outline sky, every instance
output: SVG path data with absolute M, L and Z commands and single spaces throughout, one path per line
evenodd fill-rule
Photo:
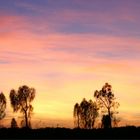
M 18 89 L 19 86 L 23 85 L 27 85 L 36 89 L 36 96 L 33 102 L 34 109 L 34 113 L 32 117 L 32 122 L 35 127 L 43 127 L 50 126 L 54 127 L 58 126 L 63 127 L 73 127 L 73 107 L 76 102 L 81 102 L 83 98 L 95 100 L 93 96 L 95 90 L 100 90 L 105 83 L 107 82 L 112 85 L 113 91 L 117 100 L 120 104 L 118 117 L 121 119 L 120 125 L 140 125 L 140 92 L 140 38 L 140 0 L 0 0 L 0 80 L 0 91 L 4 93 L 7 98 L 6 116 L 3 121 L 3 124 L 8 126 L 10 124 L 11 118 L 15 117 L 18 121 L 20 119 L 19 115 L 13 113 L 9 100 L 9 94 L 11 89 Z

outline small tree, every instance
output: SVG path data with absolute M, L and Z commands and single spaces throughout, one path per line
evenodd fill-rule
M 1 91 L 0 96 L 0 120 L 4 118 L 6 114 L 5 112 L 6 106 L 6 97 L 5 96 Z
M 14 112 L 21 111 L 19 112 L 23 113 L 24 117 L 24 121 L 25 127 L 28 127 L 26 128 L 30 127 L 30 122 L 31 114 L 33 111 L 33 105 L 32 107 L 31 102 L 34 100 L 35 96 L 35 89 L 33 88 L 29 88 L 28 86 L 24 85 L 20 87 L 19 87 L 18 91 L 17 91 L 13 89 L 10 92 L 10 97 L 11 105 L 13 109 Z
M 103 122 L 105 122 L 109 123 L 107 127 L 112 127 L 111 123 L 112 121 L 113 114 L 118 113 L 117 111 L 116 113 L 116 109 L 119 107 L 119 103 L 115 101 L 115 99 L 114 95 L 112 91 L 112 86 L 107 83 L 105 83 L 105 84 L 100 91 L 96 90 L 94 94 L 94 96 L 96 99 L 97 103 L 101 109 L 103 114 L 104 114 L 104 115 L 102 119 Z
M 12 118 L 11 123 L 11 128 L 18 128 L 17 122 L 16 122 L 15 118 Z
M 112 119 L 113 123 L 113 127 L 118 127 L 119 121 L 120 123 L 120 118 L 119 118 L 114 115 Z

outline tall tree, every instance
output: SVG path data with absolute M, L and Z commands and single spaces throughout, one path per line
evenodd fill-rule
M 89 105 L 88 107 L 88 101 L 84 98 L 80 104 L 81 110 L 81 115 L 80 113 L 81 118 L 81 122 L 82 128 L 88 128 L 88 109 Z
M 23 119 L 25 126 L 26 127 L 30 127 L 30 124 L 31 114 L 33 111 L 33 105 L 32 107 L 31 103 L 34 99 L 35 97 L 35 89 L 33 88 L 29 88 L 28 86 L 24 85 L 20 87 L 19 87 L 18 91 L 17 91 L 13 89 L 10 92 L 10 97 L 11 105 L 13 109 L 14 112 L 21 111 L 19 112 L 23 113 L 24 117 L 24 121 Z
M 79 104 L 77 102 L 74 106 L 74 113 L 73 111 L 74 121 L 75 127 L 80 128 L 80 118 L 81 108 Z
M 118 113 L 116 110 L 119 106 L 119 103 L 114 100 L 116 99 L 113 92 L 112 91 L 112 86 L 110 84 L 106 83 L 105 84 L 100 91 L 96 90 L 94 93 L 94 97 L 96 98 L 97 103 L 101 109 L 102 113 L 104 114 L 102 120 L 102 122 L 106 122 L 104 123 L 109 125 L 106 127 L 110 127 L 111 129 L 112 125 L 111 125 L 113 114 Z
M 91 100 L 89 100 L 88 104 L 88 108 L 87 112 L 88 116 L 87 114 L 89 120 L 88 123 L 88 128 L 92 129 L 94 126 L 95 120 L 98 116 L 99 115 L 98 112 L 99 109 L 98 108 L 96 102 L 94 102 Z
M 98 109 L 96 103 L 91 100 L 88 101 L 84 98 L 80 104 L 80 105 L 77 103 L 75 104 L 74 109 L 74 117 L 77 123 L 76 123 L 79 128 L 91 129 L 95 126 L 94 125 L 95 120 L 98 115 Z
M 6 97 L 5 96 L 1 91 L 0 96 L 0 120 L 4 118 L 6 114 L 5 112 L 6 106 Z

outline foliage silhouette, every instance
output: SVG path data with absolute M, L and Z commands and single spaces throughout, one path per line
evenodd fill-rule
M 17 122 L 16 122 L 15 118 L 12 118 L 11 123 L 11 128 L 18 128 Z
M 5 96 L 1 91 L 0 96 L 0 120 L 4 118 L 6 114 L 5 112 L 6 106 L 6 97 Z
M 97 103 L 99 106 L 101 110 L 104 115 L 102 118 L 102 124 L 103 122 L 102 126 L 106 128 L 106 127 L 111 128 L 112 126 L 112 119 L 114 114 L 119 113 L 115 110 L 119 107 L 119 103 L 115 101 L 115 99 L 114 95 L 112 91 L 112 86 L 107 83 L 105 83 L 105 84 L 99 92 L 97 89 L 94 93 L 94 97 L 96 98 Z
M 84 98 L 80 104 L 80 106 L 77 102 L 74 106 L 74 121 L 75 127 L 88 129 L 92 129 L 94 126 L 95 119 L 97 118 L 98 114 L 98 109 L 96 103 L 91 100 L 88 101 Z
M 109 128 L 111 123 L 111 120 L 109 115 L 103 115 L 102 120 L 102 128 Z
M 24 118 L 22 121 L 22 126 L 26 127 L 27 128 L 31 127 L 30 124 L 31 114 L 33 111 L 33 105 L 32 107 L 31 102 L 34 100 L 35 96 L 35 89 L 33 88 L 29 88 L 28 86 L 24 85 L 20 87 L 19 87 L 18 91 L 17 91 L 13 89 L 10 92 L 10 99 L 11 105 L 13 109 L 14 112 L 20 111 L 22 114 L 23 112 Z
M 80 113 L 81 109 L 81 108 L 79 104 L 77 102 L 74 106 L 74 110 L 73 114 L 74 118 L 74 125 L 78 128 L 80 128 L 80 115 L 81 111 Z

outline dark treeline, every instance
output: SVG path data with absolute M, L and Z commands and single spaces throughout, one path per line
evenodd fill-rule
M 0 129 L 0 138 L 3 139 L 40 139 L 44 139 L 48 138 L 53 139 L 64 139 L 62 138 L 69 139 L 107 139 L 139 139 L 140 137 L 140 127 L 128 126 L 130 127 L 107 128 L 109 129 L 76 129 L 58 128 L 47 128 L 33 129 L 17 128 L 13 129 L 9 128 L 4 128 Z

